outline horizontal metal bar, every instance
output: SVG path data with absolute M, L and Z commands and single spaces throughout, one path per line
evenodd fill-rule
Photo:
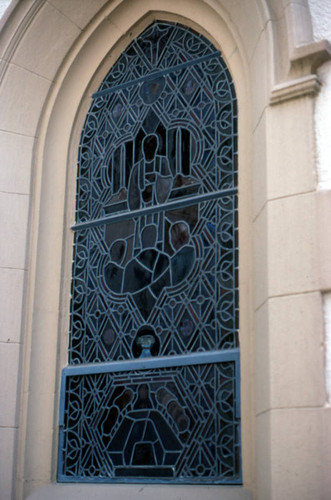
M 128 484 L 132 483 L 137 484 L 141 483 L 146 484 L 161 484 L 187 485 L 193 485 L 197 486 L 206 485 L 225 485 L 229 486 L 233 485 L 234 490 L 241 490 L 240 486 L 242 485 L 242 479 L 241 474 L 234 478 L 226 478 L 226 477 L 218 479 L 200 477 L 194 478 L 168 478 L 160 478 L 142 477 L 144 478 L 136 477 L 132 478 L 128 477 L 127 478 L 101 477 L 73 476 L 67 476 L 59 472 L 57 479 L 59 483 L 83 483 L 92 484 L 115 483 Z
M 82 365 L 74 365 L 68 366 L 63 369 L 63 376 L 71 376 L 121 372 L 127 371 L 174 367 L 216 363 L 219 362 L 238 361 L 239 357 L 239 349 L 228 349 L 209 352 L 201 352 L 185 355 L 179 355 L 159 357 L 141 358 L 123 361 L 115 361 L 104 363 L 93 363 Z
M 151 214 L 158 213 L 164 211 L 170 211 L 179 208 L 195 205 L 202 202 L 233 195 L 237 193 L 237 188 L 231 188 L 231 189 L 216 191 L 188 198 L 183 198 L 179 200 L 169 202 L 162 204 L 144 208 L 144 209 L 121 212 L 116 214 L 111 214 L 102 218 L 75 224 L 72 228 L 75 231 L 105 224 L 108 224 Z
M 187 67 L 207 61 L 212 58 L 220 55 L 220 51 L 215 51 L 215 52 L 175 66 L 151 73 L 142 77 L 124 83 L 119 85 L 116 85 L 107 89 L 102 90 L 95 93 L 92 96 L 94 99 L 123 89 L 142 82 L 152 80 L 178 70 L 184 69 Z

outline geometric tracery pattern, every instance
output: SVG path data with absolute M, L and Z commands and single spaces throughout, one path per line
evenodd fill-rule
M 69 350 L 69 366 L 82 366 L 82 375 L 63 377 L 59 472 L 60 480 L 143 480 L 183 482 L 240 482 L 238 399 L 238 388 L 234 382 L 237 360 L 222 362 L 222 353 L 238 351 L 237 129 L 237 103 L 232 78 L 221 55 L 205 37 L 179 24 L 154 21 L 120 56 L 95 94 L 83 128 L 79 148 Z M 166 368 L 162 360 L 175 356 L 192 356 L 193 367 Z M 159 370 L 134 371 L 135 361 L 143 359 L 159 358 Z M 197 366 L 193 357 L 202 352 L 220 352 L 219 362 L 205 360 L 206 364 Z M 186 415 L 187 426 L 184 433 L 174 422 L 171 407 Z M 86 372 L 86 365 L 108 363 L 107 373 L 93 374 Z M 126 373 L 117 374 L 115 363 L 130 362 Z M 162 405 L 161 392 L 166 399 L 173 397 L 173 405 Z M 131 436 L 126 443 L 121 441 L 124 430 Z M 143 393 L 147 407 L 139 408 Z M 168 451 L 166 435 L 174 447 Z
M 122 55 L 103 82 L 87 116 L 80 143 L 77 188 L 77 215 L 69 359 L 71 364 L 132 358 L 132 344 L 139 328 L 147 324 L 154 330 L 162 355 L 213 349 L 238 347 L 236 196 L 237 169 L 236 100 L 232 79 L 221 56 L 205 38 L 182 26 L 165 23 L 154 23 Z M 181 302 L 192 308 L 181 316 L 173 305 Z M 175 207 L 171 210 L 159 209 L 167 205 Z M 195 319 L 197 310 L 201 311 L 198 323 Z
M 229 362 L 169 368 L 141 372 L 89 374 L 67 378 L 67 399 L 64 413 L 65 429 L 64 438 L 65 458 L 63 465 L 67 478 L 80 478 L 88 480 L 97 476 L 98 481 L 123 481 L 123 477 L 136 481 L 171 479 L 181 483 L 210 482 L 234 483 L 239 476 L 240 467 L 239 432 L 238 418 L 235 413 L 237 392 L 236 385 L 235 363 Z
M 122 273 L 122 282 L 126 284 L 125 273 L 131 277 L 127 286 L 135 287 L 132 281 L 132 272 L 145 271 L 142 279 L 139 275 L 138 290 L 130 293 L 117 293 L 111 290 L 106 280 L 110 281 L 110 266 L 115 267 L 109 258 L 109 250 L 103 240 L 103 230 L 107 232 L 107 226 L 85 229 L 82 234 L 77 234 L 71 342 L 71 363 L 101 362 L 118 359 L 133 359 L 132 347 L 138 330 L 148 323 L 157 336 L 158 355 L 168 355 L 207 350 L 237 348 L 237 323 L 236 248 L 233 248 L 236 236 L 234 228 L 235 208 L 235 198 L 226 202 L 222 199 L 204 202 L 204 207 L 199 207 L 199 220 L 194 226 L 188 243 L 170 257 L 164 251 L 157 254 L 164 259 L 163 264 L 164 271 L 159 280 L 152 282 L 152 291 L 146 286 L 148 275 L 142 258 L 152 250 L 142 251 L 125 267 L 114 268 Z M 171 273 L 182 280 L 170 287 Z M 187 226 L 181 222 L 185 232 Z M 140 290 L 140 283 L 146 287 Z

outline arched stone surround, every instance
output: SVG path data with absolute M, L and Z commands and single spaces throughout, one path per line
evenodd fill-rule
M 243 471 L 245 488 L 261 499 L 290 497 L 299 485 L 290 477 L 283 491 L 278 479 L 287 471 L 281 453 L 285 451 L 284 429 L 312 426 L 317 434 L 321 416 L 314 409 L 324 404 L 325 396 L 322 375 L 315 375 L 313 382 L 305 375 L 304 362 L 312 362 L 307 353 L 312 353 L 315 365 L 322 368 L 323 360 L 316 347 L 322 336 L 320 296 L 319 255 L 311 243 L 317 222 L 313 146 L 313 96 L 318 90 L 319 83 L 314 73 L 318 64 L 327 58 L 329 49 L 326 43 L 313 44 L 309 10 L 306 1 L 296 2 L 278 0 L 243 2 L 228 0 L 169 0 L 103 1 L 30 0 L 23 2 L 13 2 L 4 19 L 5 24 L 0 40 L 2 99 L 7 104 L 0 120 L 1 137 L 7 147 L 16 151 L 14 178 L 4 177 L 3 203 L 15 206 L 11 217 L 20 236 L 21 252 L 11 253 L 18 240 L 7 240 L 2 265 L 3 269 L 14 269 L 24 292 L 22 331 L 6 349 L 19 368 L 18 386 L 21 394 L 13 428 L 18 426 L 15 498 L 24 498 L 39 487 L 55 481 L 56 467 L 59 376 L 66 359 L 72 235 L 69 229 L 73 222 L 76 158 L 79 135 L 93 93 L 123 48 L 154 19 L 177 20 L 203 33 L 221 50 L 234 79 L 239 105 L 240 268 L 241 340 L 242 355 Z M 286 323 L 292 317 L 292 330 L 306 328 L 305 343 L 296 354 L 277 322 Z M 304 379 L 305 392 L 296 386 L 289 390 L 285 385 L 294 378 L 280 352 L 286 348 L 293 354 L 295 378 Z M 291 244 L 285 258 L 280 238 L 293 238 L 301 247 Z M 317 471 L 309 480 L 315 493 L 319 477 Z M 301 248 L 304 253 L 299 266 L 294 262 Z M 215 498 L 221 490 L 209 488 L 210 498 Z M 299 151 L 293 151 L 292 143 L 300 143 Z M 223 489 L 225 499 L 234 494 Z M 295 345 L 300 345 L 300 339 L 294 336 Z M 280 363 L 284 372 L 276 372 Z

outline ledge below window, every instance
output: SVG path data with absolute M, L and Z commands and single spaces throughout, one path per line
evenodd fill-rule
M 55 483 L 39 488 L 32 493 L 27 500 L 61 500 L 65 498 L 67 500 L 103 500 L 109 498 L 113 500 L 200 500 L 242 500 L 252 500 L 252 496 L 249 491 L 240 486 L 200 486 L 188 485 L 184 486 L 170 485 L 126 485 L 84 484 L 63 484 Z

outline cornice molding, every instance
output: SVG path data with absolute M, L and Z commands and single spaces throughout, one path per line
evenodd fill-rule
M 302 97 L 311 96 L 315 96 L 319 91 L 321 87 L 321 82 L 316 74 L 319 67 L 324 63 L 331 60 L 331 44 L 326 40 L 314 42 L 296 47 L 292 51 L 290 58 L 290 65 L 289 80 L 280 83 L 274 86 L 271 92 L 270 101 L 270 105 L 275 105 L 290 100 Z
M 273 105 L 297 98 L 308 96 L 313 96 L 317 94 L 321 87 L 321 83 L 319 79 L 316 75 L 308 75 L 310 76 L 303 77 L 296 79 L 290 80 L 277 85 L 273 87 L 271 94 L 270 100 L 270 104 Z

